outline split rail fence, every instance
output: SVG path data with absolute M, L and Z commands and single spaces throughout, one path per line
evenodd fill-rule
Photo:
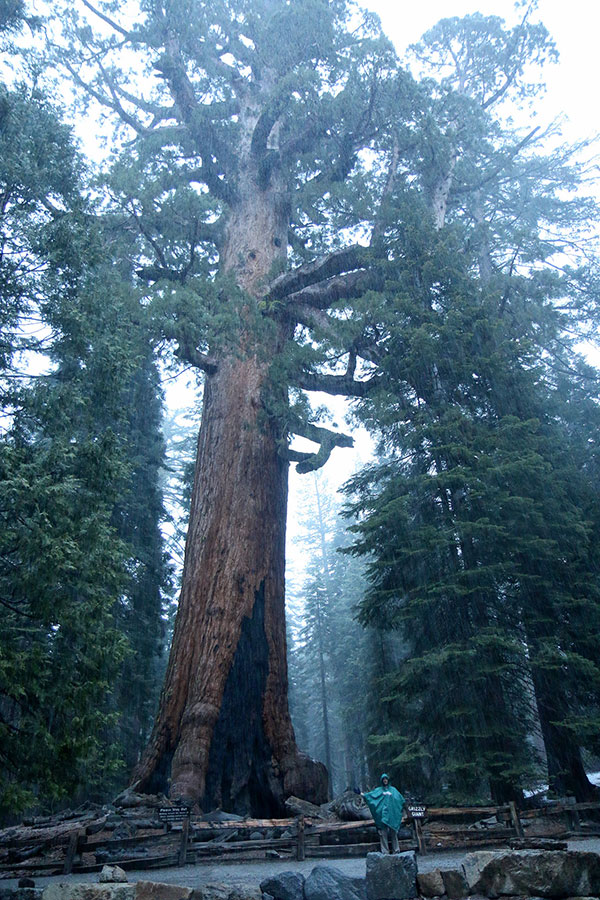
M 346 822 L 327 822 L 300 816 L 286 819 L 249 819 L 216 823 L 187 818 L 177 821 L 144 822 L 144 834 L 124 838 L 99 831 L 99 823 L 84 825 L 47 837 L 42 832 L 37 840 L 32 830 L 12 840 L 0 839 L 1 854 L 0 877 L 9 873 L 67 874 L 98 871 L 106 864 L 116 864 L 125 869 L 145 869 L 201 863 L 205 860 L 257 859 L 264 858 L 296 859 L 362 856 L 380 848 L 373 820 Z M 484 807 L 427 808 L 423 818 L 414 818 L 400 833 L 400 849 L 425 853 L 430 850 L 501 846 L 522 838 L 533 822 L 553 821 L 552 838 L 572 838 L 600 834 L 600 803 L 578 803 L 562 802 L 531 810 L 518 810 L 515 804 Z

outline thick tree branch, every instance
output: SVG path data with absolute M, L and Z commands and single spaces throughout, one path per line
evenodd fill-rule
M 297 292 L 289 295 L 286 299 L 286 305 L 293 317 L 293 307 L 297 304 L 322 309 L 326 309 L 340 301 L 350 299 L 361 296 L 366 290 L 379 290 L 383 288 L 384 280 L 383 274 L 378 269 L 360 269 L 341 275 L 335 276 L 317 284 L 312 284 Z
M 323 466 L 329 458 L 334 447 L 352 447 L 354 443 L 353 438 L 345 434 L 333 432 L 326 428 L 309 423 L 298 423 L 293 433 L 320 444 L 319 450 L 315 453 L 288 450 L 288 458 L 297 463 L 296 469 L 301 474 L 317 470 Z
M 298 377 L 292 379 L 292 384 L 296 387 L 309 391 L 319 391 L 332 395 L 359 398 L 367 397 L 378 379 L 372 378 L 366 381 L 357 381 L 345 374 L 337 376 L 315 373 L 303 373 Z
M 353 246 L 336 251 L 318 260 L 301 266 L 290 272 L 286 272 L 279 276 L 267 287 L 266 300 L 277 300 L 299 291 L 307 286 L 343 272 L 349 272 L 359 267 L 365 259 L 366 248 L 360 245 L 351 245 Z

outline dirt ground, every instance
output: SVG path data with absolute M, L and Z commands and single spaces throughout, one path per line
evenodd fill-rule
M 280 872 L 294 870 L 308 875 L 315 866 L 332 866 L 351 876 L 365 876 L 366 863 L 364 858 L 350 859 L 317 860 L 311 859 L 300 862 L 293 860 L 266 860 L 250 862 L 205 862 L 180 868 L 173 868 L 132 871 L 127 873 L 130 882 L 149 880 L 194 888 L 211 883 L 223 883 L 233 886 L 242 884 L 256 886 L 267 876 Z M 418 871 L 423 872 L 438 868 L 457 868 L 468 851 L 464 850 L 429 852 L 424 856 L 417 855 Z M 67 876 L 62 875 L 36 878 L 36 886 L 41 887 L 54 882 L 78 883 L 98 881 L 98 873 Z M 591 851 L 600 853 L 600 837 L 568 841 L 569 849 Z M 17 880 L 0 880 L 0 888 L 17 887 Z

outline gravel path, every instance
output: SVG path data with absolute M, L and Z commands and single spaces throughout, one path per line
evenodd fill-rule
M 290 870 L 299 871 L 308 875 L 315 866 L 332 866 L 351 876 L 365 876 L 365 858 L 346 859 L 318 860 L 311 859 L 300 862 L 294 860 L 276 861 L 269 860 L 257 861 L 241 861 L 237 863 L 206 863 L 190 866 L 127 872 L 129 882 L 149 880 L 194 888 L 207 884 L 221 882 L 232 886 L 241 885 L 257 885 L 269 875 Z M 418 856 L 418 871 L 423 872 L 438 868 L 456 868 L 467 853 L 466 849 L 453 851 L 430 852 L 425 856 Z M 53 876 L 36 879 L 36 886 L 40 887 L 56 882 L 80 883 L 98 881 L 98 872 L 69 876 Z M 600 838 L 590 838 L 568 841 L 569 849 L 592 851 L 600 854 Z M 0 888 L 17 887 L 17 880 L 0 880 Z

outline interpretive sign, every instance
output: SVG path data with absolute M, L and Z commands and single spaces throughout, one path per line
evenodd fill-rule
M 426 806 L 418 804 L 407 804 L 406 809 L 407 815 L 414 819 L 421 818 L 425 818 L 427 814 L 427 810 Z
M 174 806 L 172 807 L 158 808 L 158 816 L 160 821 L 167 823 L 178 822 L 190 818 L 190 809 L 186 806 Z

